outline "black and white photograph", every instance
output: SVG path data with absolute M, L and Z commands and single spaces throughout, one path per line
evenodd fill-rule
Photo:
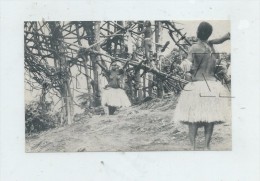
M 260 48 L 260 0 L 237 0 L 233 1 L 215 0 L 206 1 L 198 0 L 181 1 L 177 0 L 150 1 L 146 0 L 95 0 L 55 1 L 33 0 L 0 0 L 0 181 L 167 181 L 260 181 L 260 56 L 259 52 Z
M 231 102 L 234 97 L 231 93 L 231 37 L 229 20 L 160 20 L 120 21 L 46 21 L 24 21 L 24 78 L 25 100 L 25 152 L 99 152 L 166 151 L 232 151 L 232 111 Z

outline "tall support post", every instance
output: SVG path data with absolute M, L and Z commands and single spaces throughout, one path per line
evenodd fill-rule
M 96 63 L 101 61 L 100 56 L 93 53 L 90 53 L 89 55 L 91 60 L 89 63 L 91 68 L 89 74 L 90 78 L 94 77 L 93 78 L 93 81 L 90 83 L 93 89 L 93 99 L 92 106 L 96 107 L 101 105 L 101 81 L 100 77 L 101 73 L 101 69 L 99 65 Z M 88 36 L 92 38 L 87 38 L 89 46 L 94 45 L 92 44 L 96 44 L 94 47 L 93 48 L 95 51 L 100 52 L 100 44 L 97 44 L 96 43 L 100 41 L 100 26 L 101 22 L 99 21 L 85 21 L 87 22 L 82 22 L 82 25 Z
M 119 43 L 118 41 L 120 48 L 119 50 L 120 54 L 121 54 L 125 52 L 124 39 L 124 37 L 122 37 L 119 39 Z M 121 26 L 122 27 L 124 27 L 124 22 L 122 21 L 117 21 L 117 24 Z
M 151 98 L 152 96 L 153 87 L 153 83 L 154 75 L 153 74 L 149 72 L 148 74 L 147 72 L 148 82 L 148 94 Z M 149 56 L 150 60 L 149 65 L 151 68 L 153 65 L 153 61 L 152 63 L 153 59 L 153 51 L 151 50 L 149 54 L 150 58 Z
M 88 67 L 88 61 L 89 63 L 88 55 L 85 55 L 83 59 L 83 63 L 85 71 L 86 77 L 87 86 L 88 94 L 92 94 L 93 92 L 92 93 L 92 88 L 90 82 L 90 69 Z M 91 99 L 90 102 L 92 102 Z
M 160 68 L 161 70 L 161 65 L 160 54 L 162 46 L 161 45 L 161 39 L 162 39 L 161 35 L 162 29 L 161 22 L 159 21 L 155 21 L 155 38 L 156 48 L 157 60 L 155 61 L 159 61 L 157 63 L 158 66 L 157 67 L 161 72 Z M 160 98 L 164 97 L 163 96 L 163 84 L 159 77 L 156 77 L 157 83 L 157 96 Z
M 93 85 L 94 91 L 93 89 L 94 95 L 94 106 L 96 106 L 96 107 L 101 105 L 101 71 L 102 71 L 100 66 L 96 63 L 101 61 L 100 58 L 100 56 L 92 54 L 93 68 L 94 82 L 94 87 Z M 96 43 L 100 41 L 100 21 L 96 21 L 94 24 L 94 34 L 95 40 L 94 38 L 94 43 Z M 100 51 L 100 45 L 98 44 L 94 47 L 95 51 Z
M 143 78 L 143 96 L 145 99 L 146 95 L 146 73 L 144 73 Z
M 144 97 L 145 99 L 146 94 L 146 90 L 144 89 L 145 87 L 145 80 L 144 78 L 142 82 L 141 79 L 141 73 L 140 71 L 142 70 L 137 70 L 135 73 L 135 81 L 136 85 L 138 88 L 139 89 L 135 90 L 135 98 L 139 101 L 141 101 Z M 135 49 L 137 50 L 142 44 L 142 38 L 138 36 L 137 39 L 137 44 Z M 134 59 L 136 60 L 135 56 L 134 54 Z M 144 77 L 146 76 L 144 75 L 143 75 Z M 142 83 L 143 81 L 143 85 Z
M 153 81 L 154 76 L 150 71 L 148 74 L 147 72 L 148 78 L 148 94 L 151 98 L 152 97 L 152 93 Z
M 138 70 L 136 74 L 136 80 L 137 94 L 137 98 L 138 102 L 142 101 L 143 97 L 143 91 L 141 87 L 142 87 L 141 83 L 140 70 Z
M 62 113 L 61 124 L 72 124 L 73 122 L 73 99 L 70 88 L 69 79 L 69 67 L 67 62 L 65 52 L 66 54 L 66 46 L 59 40 L 63 39 L 63 36 L 60 24 L 59 22 L 49 22 L 49 26 L 51 30 L 51 33 L 52 37 L 51 42 L 52 46 L 55 51 L 54 56 L 56 61 L 56 65 L 54 65 L 59 67 L 59 69 L 61 82 L 60 87 L 60 92 L 62 99 Z M 64 76 L 61 75 L 66 75 Z

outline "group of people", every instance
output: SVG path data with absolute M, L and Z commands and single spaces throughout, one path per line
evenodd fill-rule
M 217 65 L 217 61 L 214 55 L 215 51 L 213 45 L 218 44 L 230 39 L 230 35 L 229 33 L 220 39 L 208 40 L 213 31 L 212 25 L 207 22 L 201 22 L 198 27 L 197 32 L 198 41 L 190 47 L 187 58 L 183 60 L 180 66 L 187 76 L 187 78 L 190 82 L 186 85 L 184 90 L 181 93 L 176 108 L 173 113 L 172 121 L 176 122 L 180 122 L 188 126 L 189 136 L 193 151 L 196 149 L 196 139 L 198 128 L 204 127 L 205 137 L 205 149 L 210 150 L 210 143 L 213 132 L 214 126 L 221 123 L 228 122 L 231 120 L 231 102 L 229 90 L 215 77 L 215 72 Z M 131 106 L 131 103 L 125 92 L 121 81 L 124 70 L 120 69 L 117 62 L 113 62 L 110 69 L 106 71 L 108 85 L 104 88 L 102 98 L 102 105 L 107 106 L 109 110 L 109 114 L 113 114 L 117 107 L 126 107 Z M 151 31 L 149 21 L 143 31 L 145 34 L 145 42 L 146 58 L 151 57 L 148 53 L 151 45 L 150 35 Z

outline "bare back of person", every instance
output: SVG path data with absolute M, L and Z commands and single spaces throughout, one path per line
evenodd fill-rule
M 199 40 L 199 41 L 190 48 L 188 60 L 192 61 L 192 66 L 191 70 L 192 74 L 192 80 L 195 81 L 204 81 L 205 79 L 208 80 L 216 80 L 215 76 L 214 78 L 214 73 L 216 64 L 216 60 L 214 56 L 213 54 L 212 56 L 213 51 L 209 45 L 208 46 L 207 42 Z
M 230 38 L 230 33 L 219 39 L 208 41 L 208 39 L 212 33 L 213 29 L 212 25 L 206 22 L 201 22 L 198 27 L 197 34 L 198 42 L 194 44 L 190 47 L 187 59 L 192 62 L 192 66 L 190 71 L 192 75 L 192 82 L 188 84 L 184 87 L 191 91 L 183 91 L 180 96 L 178 103 L 175 110 L 175 119 L 180 121 L 183 123 L 188 125 L 189 131 L 189 136 L 193 151 L 195 149 L 195 145 L 197 133 L 199 127 L 204 127 L 205 143 L 205 149 L 210 150 L 210 144 L 211 138 L 213 131 L 214 125 L 220 123 L 224 122 L 231 117 L 225 114 L 230 111 L 227 111 L 226 108 L 229 109 L 229 101 L 223 100 L 225 99 L 220 99 L 215 95 L 221 92 L 226 92 L 225 87 L 216 80 L 215 76 L 216 58 L 212 53 L 215 53 L 214 49 L 213 44 L 217 44 L 222 43 Z M 202 99 L 201 94 L 206 94 Z M 211 85 L 214 89 L 210 90 Z

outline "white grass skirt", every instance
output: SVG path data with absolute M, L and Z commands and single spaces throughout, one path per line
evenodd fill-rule
M 123 107 L 127 107 L 131 106 L 131 102 L 130 102 L 128 97 L 123 89 L 117 88 L 110 88 L 110 87 L 108 88 L 103 90 L 102 95 L 102 105 L 105 106 Z
M 213 122 L 216 123 L 231 122 L 231 95 L 228 89 L 218 81 L 207 81 L 208 87 L 205 81 L 199 81 L 193 82 L 187 84 L 179 97 L 177 105 L 174 114 L 173 121 L 178 121 L 184 123 L 194 123 L 198 122 L 205 123 L 209 123 Z

